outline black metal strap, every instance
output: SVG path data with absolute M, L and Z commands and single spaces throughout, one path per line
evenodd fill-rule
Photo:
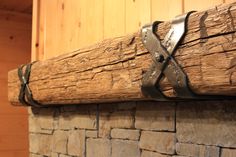
M 174 58 L 173 55 L 178 45 L 182 39 L 185 34 L 186 30 L 186 23 L 188 16 L 193 12 L 189 12 L 189 13 L 176 17 L 172 22 L 171 28 L 165 37 L 163 42 L 161 42 L 156 33 L 157 25 L 162 22 L 157 21 L 150 25 L 147 25 L 142 28 L 142 40 L 144 45 L 151 54 L 154 63 L 148 71 L 144 74 L 142 82 L 142 90 L 145 95 L 150 97 L 154 99 L 162 100 L 173 99 L 165 96 L 162 92 L 159 86 L 159 82 L 163 77 L 163 75 L 167 77 L 168 80 L 171 84 L 176 93 L 178 98 L 192 98 L 193 94 L 188 86 L 188 82 L 187 77 L 183 70 L 178 64 Z
M 186 25 L 189 15 L 195 11 L 191 11 L 186 14 L 176 17 L 172 22 L 171 29 L 167 34 L 162 43 L 156 33 L 157 26 L 162 22 L 157 21 L 152 24 L 147 25 L 142 28 L 141 34 L 143 43 L 146 48 L 151 54 L 153 63 L 148 71 L 143 75 L 142 84 L 141 88 L 144 95 L 158 101 L 181 100 L 191 100 L 195 99 L 200 100 L 209 100 L 236 99 L 236 97 L 234 96 L 216 95 L 218 96 L 210 95 L 199 95 L 193 92 L 189 86 L 188 82 L 188 77 L 184 72 L 181 67 L 176 61 L 173 55 L 180 42 L 184 36 L 186 31 Z M 164 76 L 167 78 L 170 84 L 171 84 L 177 95 L 175 98 L 165 96 L 159 86 L 159 83 Z
M 31 67 L 33 63 L 31 63 L 29 64 L 20 66 L 18 69 L 18 75 L 19 79 L 21 82 L 21 86 L 19 96 L 19 102 L 22 104 L 27 106 L 42 107 L 42 105 L 35 100 L 33 99 L 33 95 L 30 89 L 29 85 L 29 81 L 31 69 Z M 23 74 L 23 70 L 25 66 L 25 71 Z

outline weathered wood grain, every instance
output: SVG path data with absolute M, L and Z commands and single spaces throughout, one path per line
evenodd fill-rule
M 38 62 L 33 65 L 31 74 L 30 83 L 34 98 L 43 104 L 67 104 L 90 103 L 107 102 L 148 99 L 143 96 L 140 88 L 142 75 L 149 67 L 152 63 L 150 55 L 144 47 L 141 41 L 139 32 L 125 36 L 108 39 L 86 48 L 47 60 Z M 199 94 L 224 95 L 236 95 L 236 41 L 235 37 L 236 33 L 236 2 L 229 5 L 221 5 L 206 11 L 198 12 L 191 15 L 188 22 L 188 30 L 186 35 L 175 55 L 177 60 L 188 76 L 190 81 L 190 85 L 193 91 Z M 9 72 L 8 77 L 8 93 L 9 101 L 17 104 L 20 85 L 16 69 Z M 170 22 L 165 22 L 159 26 L 157 32 L 162 39 L 170 28 Z M 174 96 L 172 89 L 166 80 L 162 80 L 161 86 L 167 95 Z

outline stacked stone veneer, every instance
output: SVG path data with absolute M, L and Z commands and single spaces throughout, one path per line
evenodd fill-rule
M 54 157 L 236 157 L 236 101 L 222 101 L 220 102 L 194 102 L 174 103 L 152 102 L 134 102 L 94 105 L 82 105 L 62 107 L 56 107 L 40 109 L 30 109 L 29 123 L 30 139 L 30 157 L 45 157 L 49 156 Z

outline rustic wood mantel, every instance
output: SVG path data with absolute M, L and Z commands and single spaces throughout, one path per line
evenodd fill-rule
M 143 95 L 141 89 L 141 80 L 144 72 L 149 68 L 152 63 L 151 56 L 144 47 L 141 41 L 140 31 L 126 36 L 108 39 L 94 45 L 44 61 L 40 61 L 33 64 L 29 84 L 33 94 L 34 99 L 43 104 L 71 104 L 88 103 L 109 102 L 139 100 L 147 100 L 148 98 Z M 184 71 L 188 76 L 191 89 L 198 94 L 207 95 L 223 95 L 236 96 L 236 3 L 221 5 L 206 11 L 193 13 L 189 18 L 187 26 L 187 34 L 175 53 L 175 57 L 178 63 L 182 66 Z M 20 88 L 20 84 L 16 69 L 9 72 L 8 77 L 8 94 L 10 103 L 18 103 L 18 97 Z M 170 22 L 163 22 L 158 28 L 157 32 L 162 40 L 170 28 Z M 165 94 L 169 96 L 176 96 L 165 78 L 160 84 Z

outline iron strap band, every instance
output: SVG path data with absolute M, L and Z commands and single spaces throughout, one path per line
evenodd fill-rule
M 38 103 L 37 101 L 33 99 L 33 95 L 31 90 L 29 86 L 29 81 L 31 70 L 32 64 L 35 62 L 28 64 L 27 65 L 23 65 L 18 68 L 18 76 L 21 83 L 21 86 L 19 96 L 18 98 L 20 103 L 26 106 L 41 107 L 42 107 L 42 104 Z M 25 71 L 23 74 L 23 70 L 25 66 Z
M 187 77 L 182 69 L 175 60 L 173 56 L 174 52 L 175 52 L 177 47 L 184 36 L 186 31 L 186 23 L 188 16 L 193 12 L 189 12 L 189 13 L 176 17 L 172 22 L 171 28 L 165 37 L 162 43 L 156 33 L 157 26 L 162 22 L 157 21 L 150 25 L 143 26 L 141 33 L 142 37 L 142 41 L 147 50 L 151 53 L 153 63 L 151 67 L 144 75 L 142 81 L 142 90 L 145 95 L 155 99 L 161 100 L 165 101 L 173 98 L 171 98 L 164 95 L 159 87 L 159 83 L 164 74 L 170 83 L 177 94 L 177 97 L 191 97 L 193 96 L 192 92 L 188 89 Z
M 173 56 L 179 44 L 183 38 L 186 32 L 186 25 L 189 15 L 195 11 L 191 11 L 186 14 L 177 17 L 172 21 L 170 30 L 167 34 L 162 43 L 161 41 L 156 33 L 157 27 L 161 22 L 157 21 L 152 24 L 146 25 L 142 28 L 141 33 L 142 41 L 146 49 L 150 52 L 153 62 L 150 68 L 143 76 L 141 89 L 144 95 L 152 99 L 160 101 L 178 100 L 182 101 L 183 100 L 191 100 L 196 99 L 201 100 L 220 99 L 218 100 L 227 99 L 235 99 L 236 97 L 232 96 L 218 95 L 217 96 L 211 95 L 199 95 L 193 92 L 189 86 L 188 79 L 187 75 L 183 71 L 181 66 L 178 64 Z M 164 75 L 167 78 L 170 84 L 171 84 L 177 95 L 176 97 L 169 97 L 165 96 L 159 86 L 159 84 Z

